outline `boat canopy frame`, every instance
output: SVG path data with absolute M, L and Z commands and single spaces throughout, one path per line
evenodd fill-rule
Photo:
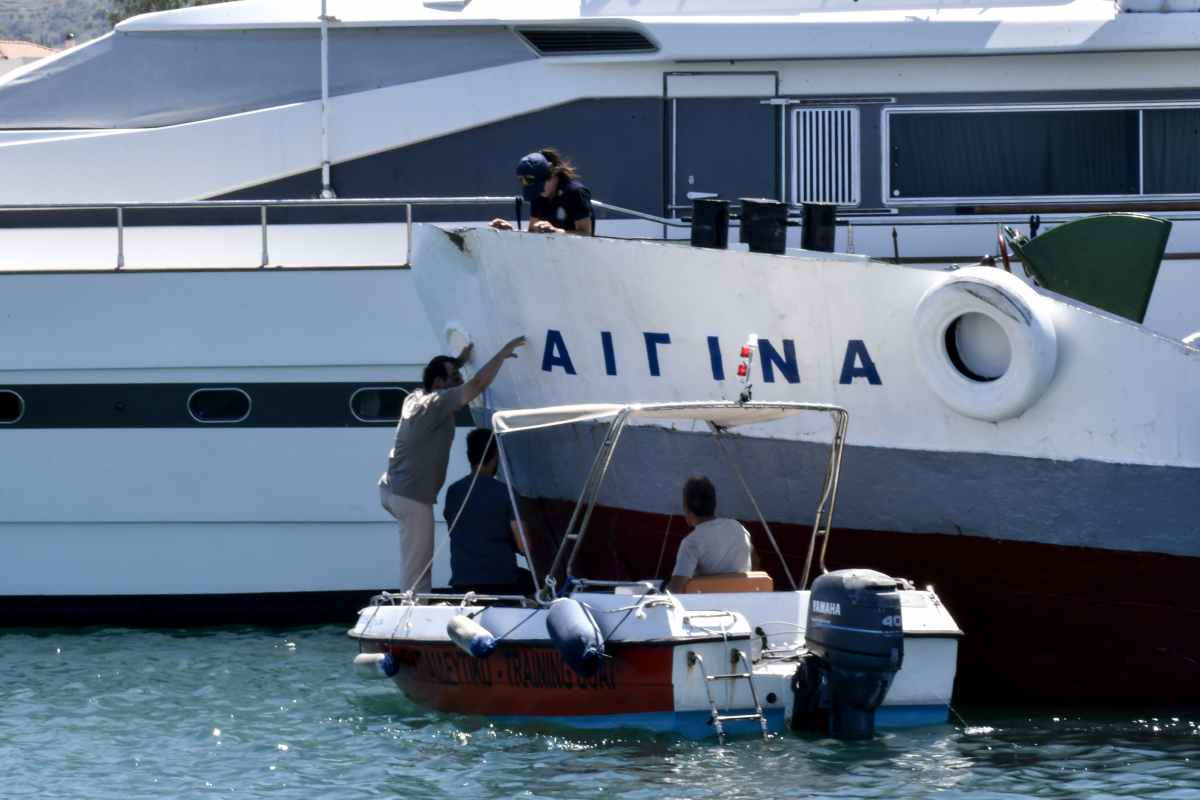
M 631 421 L 637 419 L 686 419 L 705 422 L 714 436 L 748 498 L 781 563 L 793 591 L 807 587 L 815 554 L 822 574 L 827 573 L 825 558 L 832 522 L 849 414 L 844 408 L 830 404 L 781 401 L 699 401 L 643 404 L 591 404 L 493 412 L 491 421 L 514 512 L 520 516 L 503 441 L 505 436 L 520 432 L 583 422 L 596 422 L 611 418 L 553 562 L 537 594 L 538 603 L 547 604 L 557 597 L 555 576 L 565 562 L 567 584 L 571 582 L 576 560 L 620 437 Z M 795 582 L 770 527 L 723 441 L 722 432 L 737 426 L 775 421 L 806 412 L 827 413 L 833 419 L 834 426 L 822 489 L 814 521 L 804 567 L 799 584 Z M 529 561 L 535 585 L 539 583 L 531 557 Z

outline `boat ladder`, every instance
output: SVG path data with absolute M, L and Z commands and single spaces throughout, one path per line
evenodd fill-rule
M 711 710 L 710 723 L 714 724 L 720 743 L 724 745 L 724 732 L 723 723 L 736 720 L 758 720 L 763 736 L 767 737 L 767 723 L 756 688 L 750 663 L 745 653 L 735 648 L 730 651 L 730 664 L 731 670 L 736 668 L 740 662 L 745 671 L 718 675 L 708 675 L 701 656 L 692 651 L 688 652 L 688 666 L 698 665 L 704 678 Z M 740 714 L 724 715 L 720 714 L 712 688 L 713 681 L 734 681 L 742 679 L 748 680 L 756 712 L 749 714 Z

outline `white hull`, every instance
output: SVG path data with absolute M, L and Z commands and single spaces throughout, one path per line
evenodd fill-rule
M 645 727 L 701 739 L 713 735 L 705 676 L 731 671 L 731 651 L 739 650 L 752 660 L 755 686 L 770 730 L 790 729 L 797 654 L 803 650 L 810 592 L 777 592 L 769 594 L 641 595 L 635 586 L 632 594 L 573 593 L 572 597 L 587 608 L 602 635 L 609 655 L 596 681 L 574 676 L 554 650 L 546 625 L 547 610 L 443 604 L 419 607 L 383 604 L 364 608 L 350 633 L 368 653 L 391 653 L 400 667 L 393 679 L 412 701 L 431 710 L 486 716 L 503 722 L 552 721 L 585 728 Z M 878 727 L 898 727 L 947 722 L 955 678 L 958 640 L 962 635 L 952 617 L 931 592 L 900 591 L 905 637 L 903 663 L 875 716 Z M 447 622 L 465 612 L 497 639 L 497 649 L 482 660 L 458 650 L 447 634 Z M 713 695 L 721 714 L 753 712 L 756 704 L 748 680 L 714 682 Z M 726 723 L 730 732 L 759 732 L 758 722 Z M 764 659 L 758 628 L 765 629 L 770 650 Z M 704 668 L 688 663 L 691 651 L 703 658 Z M 641 665 L 632 672 L 625 662 Z
M 25 392 L 25 415 L 12 425 L 0 425 L 0 595 L 12 602 L 41 596 L 61 608 L 73 598 L 134 598 L 147 595 L 364 592 L 397 585 L 400 567 L 395 523 L 380 505 L 377 485 L 394 435 L 392 423 L 360 424 L 349 414 L 349 398 L 356 386 L 413 385 L 436 348 L 406 269 L 341 269 L 80 274 L 0 274 L 0 388 Z M 244 423 L 200 424 L 189 416 L 184 400 L 189 387 L 249 387 L 253 409 Z M 449 476 L 468 472 L 461 436 L 454 447 Z M 449 582 L 445 553 L 433 571 L 437 586 Z M 179 399 L 160 403 L 163 390 L 186 387 Z M 268 404 L 264 393 L 273 386 L 281 396 Z M 318 399 L 328 407 L 319 414 L 310 408 Z M 114 398 L 126 407 L 113 411 Z
M 738 398 L 738 350 L 754 332 L 779 353 L 768 382 L 762 346 L 754 365 L 754 400 L 826 402 L 848 409 L 850 420 L 828 555 L 832 567 L 866 566 L 934 586 L 965 626 L 961 673 L 975 696 L 1071 697 L 1083 701 L 1193 699 L 1200 611 L 1190 587 L 1200 563 L 1195 510 L 1200 481 L 1200 351 L 1160 333 L 1056 296 L 1021 288 L 1033 312 L 1055 330 L 1053 372 L 1029 406 L 995 422 L 955 410 L 920 370 L 918 357 L 937 356 L 946 371 L 953 369 L 943 338 L 914 336 L 913 316 L 931 290 L 957 278 L 955 272 L 801 254 L 784 257 L 641 243 L 428 227 L 417 232 L 414 270 L 429 316 L 443 335 L 455 329 L 487 350 L 521 332 L 532 355 L 501 375 L 490 394 L 496 409 Z M 717 486 L 718 512 L 755 526 L 756 515 L 709 435 L 649 419 L 627 430 L 592 524 L 605 535 L 592 549 L 593 578 L 637 580 L 668 577 L 684 526 L 678 492 L 688 476 L 708 475 Z M 795 576 L 803 569 L 831 430 L 796 418 L 767 426 L 744 425 L 725 437 Z M 545 529 L 560 537 L 605 433 L 600 425 L 581 423 L 569 428 L 515 434 L 507 443 L 518 490 L 534 499 Z M 945 372 L 941 378 L 984 399 L 1003 389 L 1007 374 L 991 384 Z M 787 585 L 782 566 L 762 533 L 755 543 L 777 585 Z M 1108 659 L 1107 630 L 1126 629 L 1121 660 Z M 1000 285 L 1013 285 L 1002 270 L 983 268 Z M 1142 673 L 1164 676 L 1152 686 L 1136 679 Z M 1010 647 L 1016 637 L 1028 638 L 1028 650 Z M 606 358 L 603 333 L 611 335 L 611 358 Z

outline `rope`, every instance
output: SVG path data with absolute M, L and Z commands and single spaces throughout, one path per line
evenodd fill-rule
M 662 561 L 669 536 L 669 533 L 673 519 L 673 515 L 669 515 L 663 541 L 655 571 L 653 573 L 656 580 L 663 580 L 660 576 L 660 572 Z
M 419 574 L 418 584 L 422 576 L 431 571 L 432 566 L 441 550 L 448 541 L 453 530 L 466 507 L 476 482 L 479 476 L 479 468 L 482 464 L 476 466 L 473 472 L 472 479 L 467 492 L 458 510 L 445 535 L 435 550 L 433 556 Z M 492 430 L 484 450 L 485 455 L 495 437 L 496 432 Z M 411 595 L 415 592 L 416 584 L 408 588 L 406 593 Z
M 523 625 L 536 614 L 544 609 L 539 607 L 534 609 L 527 617 L 494 640 L 497 644 L 511 633 Z M 564 595 L 570 586 L 574 578 L 568 576 L 563 588 L 555 595 L 555 599 Z M 547 582 L 553 586 L 553 578 L 548 577 Z M 594 627 L 596 622 L 592 620 Z
M 747 496 L 779 559 L 792 590 L 797 592 L 797 587 L 781 551 L 766 521 L 746 483 L 736 465 L 725 446 L 720 430 L 717 426 L 713 425 L 712 430 L 723 453 Z

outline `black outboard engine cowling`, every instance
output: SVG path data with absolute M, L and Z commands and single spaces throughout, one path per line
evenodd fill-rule
M 837 571 L 820 576 L 814 581 L 811 592 L 806 639 L 808 651 L 792 682 L 795 692 L 792 727 L 797 730 L 824 730 L 839 738 L 868 738 L 873 735 L 875 711 L 883 701 L 903 660 L 903 631 L 900 601 L 896 580 L 874 570 L 852 569 Z

